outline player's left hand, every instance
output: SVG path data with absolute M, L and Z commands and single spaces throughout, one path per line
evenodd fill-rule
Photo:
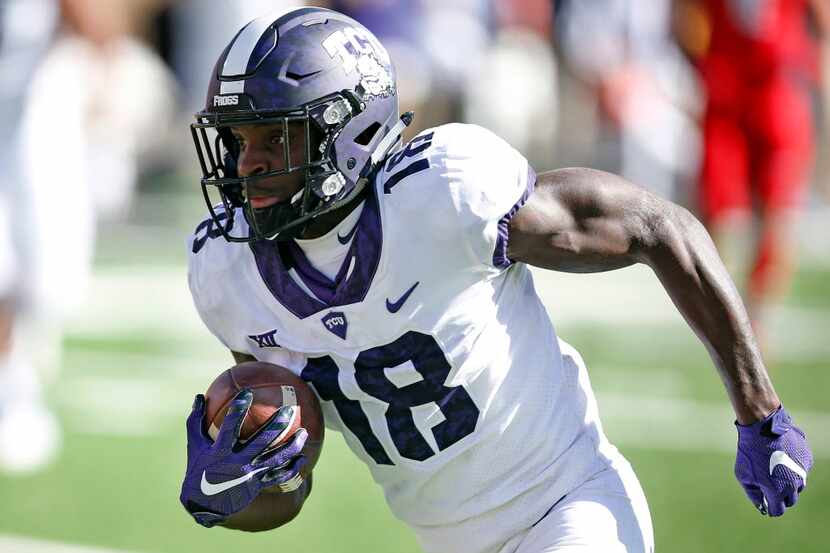
M 786 508 L 794 506 L 799 495 L 806 486 L 807 475 L 813 463 L 813 456 L 803 431 L 794 425 L 790 416 L 782 406 L 766 418 L 750 425 L 741 425 L 735 422 L 738 432 L 738 448 L 735 466 L 735 474 L 750 500 L 762 514 L 775 517 L 783 515 Z

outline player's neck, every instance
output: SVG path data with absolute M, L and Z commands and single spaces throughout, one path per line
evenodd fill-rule
M 365 198 L 365 194 L 359 194 L 346 204 L 330 212 L 319 216 L 314 219 L 309 223 L 301 234 L 300 238 L 305 239 L 311 239 L 318 238 L 328 233 L 349 215 Z

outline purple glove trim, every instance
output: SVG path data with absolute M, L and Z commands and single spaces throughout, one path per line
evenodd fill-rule
M 222 522 L 229 516 L 246 508 L 265 487 L 279 486 L 284 491 L 296 490 L 300 470 L 306 461 L 301 452 L 307 438 L 307 431 L 301 427 L 287 443 L 269 451 L 269 446 L 288 426 L 294 414 L 294 406 L 281 407 L 265 428 L 242 445 L 239 441 L 239 431 L 253 399 L 252 392 L 243 389 L 234 397 L 214 443 L 206 434 L 203 423 L 205 404 L 204 395 L 197 395 L 186 424 L 188 440 L 186 474 L 182 485 L 180 501 L 199 524 L 209 528 Z
M 782 516 L 786 508 L 794 506 L 806 485 L 807 474 L 812 466 L 813 457 L 805 435 L 798 427 L 794 425 L 790 416 L 782 406 L 766 418 L 750 425 L 741 425 L 735 422 L 738 433 L 738 448 L 735 466 L 735 475 L 750 500 L 763 515 Z

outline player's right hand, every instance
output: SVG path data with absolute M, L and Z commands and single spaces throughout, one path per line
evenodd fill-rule
M 239 392 L 232 401 L 214 442 L 204 431 L 205 397 L 200 394 L 195 397 L 192 411 L 187 420 L 187 467 L 179 500 L 197 522 L 207 528 L 222 522 L 229 516 L 242 510 L 249 505 L 264 488 L 278 486 L 284 491 L 292 491 L 302 483 L 300 470 L 306 461 L 301 452 L 308 435 L 302 427 L 285 443 L 274 449 L 269 449 L 269 445 L 283 432 L 292 418 L 294 406 L 282 406 L 265 428 L 244 444 L 239 442 L 239 431 L 253 399 L 252 393 L 247 389 Z

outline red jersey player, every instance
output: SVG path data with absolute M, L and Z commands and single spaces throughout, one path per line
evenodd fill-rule
M 755 226 L 754 251 L 750 251 L 752 265 L 746 288 L 747 305 L 757 331 L 765 306 L 785 290 L 792 271 L 794 256 L 794 217 L 802 199 L 813 156 L 813 116 L 811 110 L 811 89 L 818 80 L 818 43 L 810 22 L 817 22 L 816 30 L 826 26 L 828 6 L 821 0 L 697 0 L 697 7 L 705 13 L 706 33 L 697 63 L 706 95 L 706 106 L 702 124 L 704 152 L 700 178 L 700 201 L 703 215 L 711 233 L 728 258 L 735 256 L 733 237 L 745 236 L 755 213 L 759 224 Z

